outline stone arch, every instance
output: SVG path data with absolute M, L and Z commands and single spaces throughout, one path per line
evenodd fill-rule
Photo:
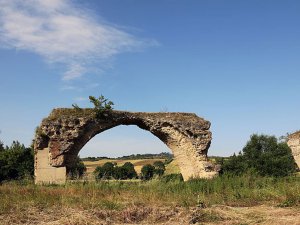
M 102 118 L 96 118 L 95 113 L 92 109 L 54 109 L 49 116 L 43 120 L 36 133 L 35 143 L 34 147 L 35 151 L 35 183 L 64 183 L 66 180 L 66 173 L 68 168 L 72 165 L 83 146 L 92 138 L 96 135 L 104 131 L 120 125 L 135 125 L 142 129 L 149 131 L 169 147 L 177 161 L 184 179 L 187 180 L 193 177 L 211 178 L 217 174 L 213 164 L 209 163 L 207 159 L 207 151 L 211 142 L 210 122 L 203 119 L 192 113 L 150 113 L 140 112 L 112 111 Z

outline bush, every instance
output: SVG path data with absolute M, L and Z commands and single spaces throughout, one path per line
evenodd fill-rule
M 114 171 L 113 178 L 117 180 L 123 180 L 128 179 L 127 169 L 123 167 L 118 167 L 117 165 L 114 169 Z
M 113 107 L 111 107 L 115 104 L 111 101 L 108 101 L 102 94 L 101 96 L 97 98 L 93 96 L 89 96 L 89 99 L 92 104 L 93 102 L 94 108 L 94 110 L 96 114 L 96 118 L 101 119 L 105 118 L 113 109 Z
M 230 173 L 236 175 L 240 175 L 246 172 L 248 168 L 248 166 L 242 155 L 240 154 L 236 156 L 236 154 L 232 154 L 234 155 L 228 158 L 230 159 L 224 159 L 226 160 L 217 161 L 217 163 L 221 164 L 221 174 L 224 173 Z
M 127 162 L 122 166 L 120 167 L 110 162 L 108 162 L 103 165 L 104 166 L 97 166 L 94 172 L 94 173 L 96 180 L 103 179 L 113 179 L 122 180 L 129 179 L 133 179 L 137 177 L 137 174 L 132 163 L 128 162 Z
M 4 151 L 5 150 L 3 142 L 0 140 L 0 152 Z
M 121 167 L 124 168 L 126 171 L 126 175 L 127 179 L 130 179 L 137 178 L 137 174 L 134 168 L 134 166 L 131 162 L 127 162 Z
M 162 176 L 164 173 L 166 169 L 164 163 L 161 161 L 155 161 L 153 164 L 154 168 L 155 166 L 154 173 L 155 175 Z
M 76 160 L 73 166 L 68 168 L 68 177 L 71 179 L 78 179 L 82 178 L 82 177 L 86 171 L 86 167 L 83 162 L 80 158 L 80 157 L 77 156 Z
M 152 179 L 154 175 L 155 167 L 153 165 L 149 164 L 145 165 L 144 165 L 141 170 L 141 179 L 144 180 L 148 180 Z
M 254 134 L 247 143 L 241 152 L 236 156 L 235 154 L 228 159 L 223 160 L 222 165 L 222 173 L 232 173 L 238 175 L 250 170 L 262 176 L 273 176 L 278 177 L 287 176 L 293 174 L 296 170 L 296 165 L 294 159 L 288 146 L 285 142 L 279 142 L 275 136 L 261 135 Z
M 162 181 L 165 182 L 181 182 L 183 181 L 183 177 L 181 173 L 179 174 L 169 174 L 162 177 L 161 178 Z
M 10 147 L 6 147 L 6 149 L 0 151 L 0 182 L 6 180 L 21 179 L 25 177 L 33 177 L 34 171 L 34 158 L 33 149 L 31 148 L 25 148 L 25 146 L 17 141 L 13 141 L 12 145 Z
M 109 179 L 113 178 L 114 172 L 114 164 L 110 162 L 106 162 L 101 168 L 101 166 L 97 166 L 94 172 L 95 173 L 96 179 Z

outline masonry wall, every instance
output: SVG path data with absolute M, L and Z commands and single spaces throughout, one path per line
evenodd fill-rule
M 287 145 L 291 148 L 293 156 L 299 168 L 300 168 L 300 131 L 294 133 L 290 135 L 289 134 Z
M 45 148 L 42 150 L 37 151 L 36 155 L 35 156 L 35 183 L 38 184 L 53 184 L 51 183 L 60 184 L 64 184 L 66 181 L 66 167 L 54 167 L 50 166 L 49 153 L 49 148 Z

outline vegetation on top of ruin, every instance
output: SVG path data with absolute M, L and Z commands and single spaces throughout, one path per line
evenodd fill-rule
M 93 104 L 93 108 L 83 108 L 79 107 L 76 103 L 72 104 L 72 108 L 59 108 L 53 109 L 49 117 L 48 117 L 43 120 L 55 120 L 60 118 L 79 117 L 91 118 L 102 119 L 106 117 L 113 109 L 113 107 L 114 103 L 106 98 L 102 95 L 101 94 L 98 98 L 93 96 L 89 96 L 89 101 Z
M 93 104 L 93 108 L 82 108 L 75 103 L 72 104 L 72 108 L 57 108 L 53 109 L 49 116 L 43 120 L 54 120 L 68 118 L 74 118 L 82 117 L 89 118 L 104 119 L 108 117 L 113 110 L 114 103 L 102 95 L 98 96 L 100 97 L 89 96 L 89 101 Z M 188 116 L 189 120 L 194 119 L 199 120 L 199 123 L 205 122 L 210 123 L 202 118 L 198 117 L 195 113 L 179 112 L 133 112 L 136 114 L 144 115 L 151 114 L 152 117 L 160 117 L 164 114 L 167 118 L 171 115 L 173 120 L 179 120 L 184 121 L 183 119 Z M 129 111 L 122 111 L 114 110 L 115 113 L 133 113 Z
M 95 114 L 97 119 L 102 119 L 108 116 L 109 114 L 113 109 L 113 107 L 114 103 L 105 98 L 103 95 L 99 95 L 101 96 L 97 98 L 93 96 L 89 96 L 90 103 L 91 102 L 94 106 L 93 111 L 94 109 Z
M 93 118 L 96 116 L 94 110 L 91 108 L 82 108 L 78 109 L 72 108 L 55 108 L 57 109 L 53 109 L 49 116 L 43 120 L 53 120 L 67 118 L 71 118 L 69 117 L 76 118 L 84 117 L 89 118 Z

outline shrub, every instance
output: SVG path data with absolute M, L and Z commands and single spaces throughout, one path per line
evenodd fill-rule
M 4 150 L 0 151 L 0 182 L 4 180 L 22 179 L 23 178 L 27 176 L 32 177 L 34 172 L 34 158 L 33 149 L 31 148 L 25 148 L 25 146 L 17 141 L 13 141 L 12 145 Z
M 152 179 L 154 175 L 155 167 L 153 165 L 147 164 L 148 165 L 144 165 L 141 170 L 141 179 L 144 180 L 148 180 Z
M 161 161 L 155 161 L 153 164 L 154 168 L 155 166 L 154 173 L 155 175 L 162 176 L 164 173 L 166 169 L 164 163 Z
M 114 172 L 114 164 L 110 162 L 106 162 L 102 167 L 102 171 L 101 178 L 108 179 L 109 179 L 113 178 Z
M 104 166 L 97 166 L 94 172 L 94 173 L 96 180 L 103 179 L 113 179 L 122 180 L 129 179 L 133 179 L 137 177 L 137 174 L 132 163 L 128 162 L 127 162 L 122 166 L 120 167 L 110 162 L 108 162 L 103 165 Z
M 4 151 L 5 150 L 3 142 L 0 140 L 0 152 Z
M 225 173 L 223 172 L 230 173 L 236 175 L 240 175 L 246 172 L 248 168 L 246 161 L 245 161 L 243 156 L 240 154 L 236 156 L 236 154 L 232 154 L 234 155 L 228 158 L 230 159 L 220 160 L 222 161 L 217 161 L 217 163 L 221 164 L 221 173 Z
M 238 175 L 250 170 L 257 173 L 262 176 L 276 176 L 274 177 L 288 176 L 296 171 L 296 165 L 294 159 L 288 146 L 285 142 L 279 142 L 275 136 L 261 135 L 253 134 L 241 152 L 236 156 L 235 154 L 222 162 L 222 173 L 232 173 Z
M 90 101 L 94 106 L 93 110 L 97 119 L 105 119 L 113 109 L 113 107 L 114 103 L 105 98 L 102 94 L 101 96 L 97 98 L 93 96 L 89 96 L 89 99 Z M 84 110 L 75 103 L 73 103 L 72 106 L 75 110 L 80 111 Z
M 181 173 L 179 174 L 169 174 L 162 177 L 161 178 L 162 181 L 165 182 L 181 182 L 183 181 L 183 177 Z
M 114 171 L 113 178 L 119 180 L 124 180 L 128 178 L 128 176 L 127 169 L 123 167 L 119 167 L 117 165 L 114 169 Z
M 112 101 L 108 101 L 102 94 L 101 96 L 97 98 L 93 96 L 89 96 L 89 99 L 92 104 L 93 102 L 94 108 L 94 110 L 96 114 L 96 118 L 101 119 L 106 118 L 104 117 L 108 116 L 108 113 L 112 111 L 114 103 Z
M 130 179 L 137 178 L 137 174 L 134 168 L 134 166 L 131 162 L 127 162 L 122 166 L 126 171 L 126 172 L 127 179 Z
M 70 179 L 77 179 L 82 178 L 82 177 L 86 171 L 86 167 L 83 162 L 80 158 L 80 157 L 77 156 L 76 160 L 73 166 L 69 167 L 68 170 L 68 175 Z

